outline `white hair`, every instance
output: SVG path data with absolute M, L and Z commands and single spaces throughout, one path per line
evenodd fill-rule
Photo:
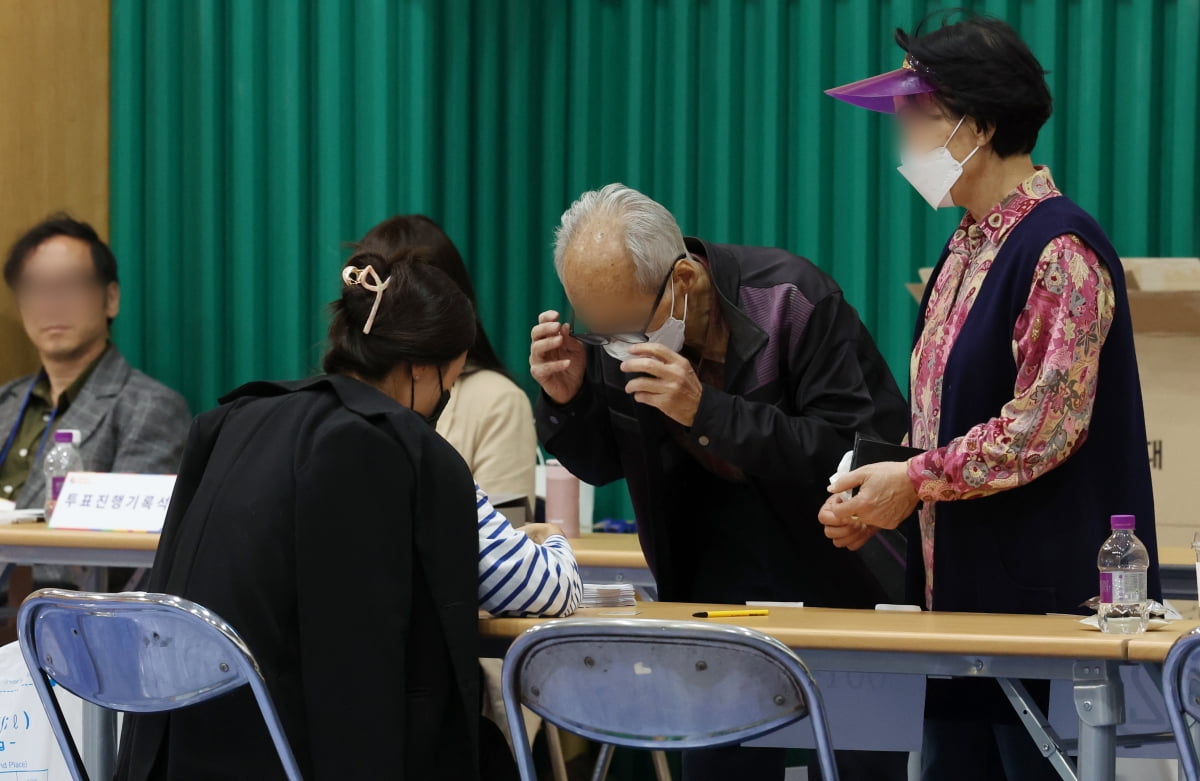
M 579 231 L 598 218 L 609 219 L 624 230 L 624 243 L 633 259 L 637 283 L 642 290 L 653 293 L 657 291 L 676 259 L 687 252 L 682 234 L 674 217 L 665 207 L 643 194 L 620 183 L 614 183 L 581 195 L 562 216 L 560 224 L 555 233 L 554 262 L 560 281 L 563 277 L 565 252 Z

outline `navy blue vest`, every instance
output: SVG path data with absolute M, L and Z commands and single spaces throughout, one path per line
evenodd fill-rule
M 1055 197 L 1042 201 L 1014 227 L 995 258 L 953 348 L 943 377 L 939 447 L 995 416 L 1013 396 L 1017 373 L 1012 347 L 1013 328 L 1025 306 L 1041 252 L 1055 237 L 1073 233 L 1094 250 L 1111 274 L 1115 295 L 1114 319 L 1100 356 L 1097 394 L 1086 439 L 1073 456 L 1029 484 L 980 499 L 939 503 L 936 508 L 934 610 L 1025 613 L 1080 612 L 1078 604 L 1099 593 L 1096 559 L 1114 513 L 1137 515 L 1137 534 L 1151 552 L 1150 594 L 1161 600 L 1153 504 L 1143 406 L 1124 273 L 1117 253 L 1096 220 L 1065 197 Z M 919 535 L 913 535 L 909 547 L 909 596 L 924 604 L 924 573 Z M 915 334 L 922 334 L 931 283 L 921 305 Z M 935 280 L 948 256 L 948 244 L 935 270 Z

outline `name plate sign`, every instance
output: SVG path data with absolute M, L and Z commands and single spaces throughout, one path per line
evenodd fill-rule
M 176 479 L 175 475 L 157 475 L 79 472 L 67 474 L 48 526 L 55 529 L 159 533 L 162 529 Z

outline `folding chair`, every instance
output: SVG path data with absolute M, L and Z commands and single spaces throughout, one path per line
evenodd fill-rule
M 1196 729 L 1195 725 L 1200 719 L 1200 629 L 1194 629 L 1173 643 L 1164 665 L 1162 683 L 1165 704 L 1180 757 L 1180 769 L 1189 781 L 1200 781 L 1200 765 L 1197 758 Z M 1192 725 L 1187 723 L 1190 717 Z
M 769 733 L 807 717 L 811 720 L 821 770 L 826 781 L 837 781 L 837 771 L 820 693 L 810 672 L 790 648 L 759 632 L 735 626 L 688 622 L 612 619 L 563 619 L 540 624 L 515 639 L 504 660 L 503 695 L 522 781 L 537 780 L 518 704 L 525 704 L 548 722 L 602 744 L 650 750 L 682 750 L 738 744 Z M 599 762 L 594 779 L 603 778 Z
M 51 681 L 86 701 L 112 710 L 140 713 L 168 711 L 203 702 L 248 684 L 253 692 L 288 778 L 299 781 L 300 772 L 256 661 L 235 630 L 206 608 L 184 599 L 164 594 L 136 593 L 108 594 L 45 589 L 34 592 L 22 605 L 18 614 L 20 648 L 74 781 L 86 781 L 88 776 L 51 688 Z

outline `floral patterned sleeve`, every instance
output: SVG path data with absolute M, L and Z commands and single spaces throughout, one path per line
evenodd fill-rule
M 1047 245 L 1039 260 L 1026 309 L 1018 319 L 1014 332 L 1014 357 L 1019 370 L 1012 400 L 1002 407 L 999 416 L 979 424 L 946 445 L 911 459 L 907 471 L 921 500 L 931 502 L 976 498 L 1024 485 L 1065 461 L 1085 440 L 1095 396 L 1100 351 L 1112 323 L 1114 294 L 1110 272 L 1087 245 L 1074 235 L 1062 235 Z

